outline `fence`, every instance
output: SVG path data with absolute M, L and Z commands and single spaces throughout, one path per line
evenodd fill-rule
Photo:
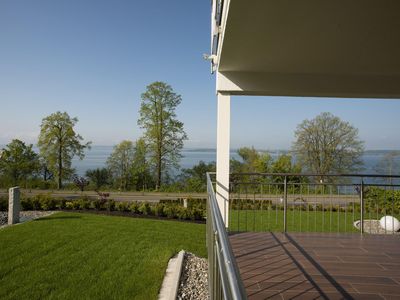
M 240 275 L 228 238 L 225 226 L 217 204 L 213 185 L 210 176 L 207 172 L 207 188 L 208 192 L 207 211 L 207 242 L 209 266 L 208 265 L 209 279 L 209 291 L 211 299 L 226 299 L 233 300 L 246 299 L 246 294 L 241 280 Z
M 380 227 L 378 220 L 383 217 L 389 215 L 399 218 L 400 212 L 400 176 L 376 175 L 369 174 L 355 175 L 275 174 L 262 174 L 247 173 L 245 174 L 231 174 L 229 216 L 228 226 L 230 232 L 255 231 L 346 232 L 395 233 L 389 229 L 395 225 L 385 223 L 384 227 Z M 390 219 L 392 223 L 395 219 Z

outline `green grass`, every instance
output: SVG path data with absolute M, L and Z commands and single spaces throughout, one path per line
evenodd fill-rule
M 351 213 L 353 212 L 319 211 L 303 211 L 297 209 L 287 211 L 287 227 L 289 232 L 360 232 L 353 226 L 353 222 L 360 219 L 360 212 Z M 284 227 L 284 215 L 282 210 L 230 210 L 229 223 L 229 231 L 278 231 L 282 232 Z M 365 212 L 364 219 L 378 219 L 384 215 L 375 213 Z M 400 216 L 394 214 L 397 218 Z
M 206 257 L 205 232 L 205 225 L 170 221 L 165 221 L 75 213 L 57 213 L 49 217 L 6 228 L 0 230 L 0 299 L 156 299 L 161 285 L 169 258 L 182 249 L 192 252 L 202 257 Z

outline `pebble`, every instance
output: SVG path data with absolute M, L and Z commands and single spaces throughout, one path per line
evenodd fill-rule
M 388 231 L 381 227 L 380 224 L 379 220 L 369 219 L 368 220 L 364 220 L 364 232 L 372 234 L 400 234 L 400 232 L 396 232 Z M 356 223 L 355 227 L 358 229 L 360 229 L 360 222 L 358 221 L 359 222 L 354 222 Z
M 20 212 L 20 223 L 36 219 L 43 217 L 48 216 L 54 213 L 54 211 L 24 211 Z M 0 228 L 2 227 L 9 226 L 7 225 L 8 219 L 8 212 L 0 212 Z
M 177 299 L 182 300 L 205 300 L 209 299 L 208 288 L 208 263 L 207 259 L 198 257 L 191 253 L 186 252 L 183 262 L 181 278 L 179 287 L 178 292 Z

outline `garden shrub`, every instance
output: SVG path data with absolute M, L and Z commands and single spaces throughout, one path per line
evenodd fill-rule
M 8 209 L 8 199 L 4 197 L 0 197 L 0 211 L 7 211 Z
M 57 205 L 57 201 L 49 195 L 44 195 L 40 200 L 40 209 L 45 210 L 52 210 L 56 209 Z
M 64 209 L 66 208 L 66 204 L 67 200 L 62 198 L 63 199 L 58 199 L 56 207 L 59 209 Z
M 139 207 L 138 211 L 144 215 L 151 215 L 151 208 L 149 203 L 147 202 L 143 202 Z
M 129 211 L 129 203 L 127 202 L 116 202 L 115 205 L 115 209 L 118 211 L 126 212 Z
M 33 210 L 33 206 L 32 199 L 28 198 L 21 198 L 21 206 L 22 210 L 26 211 Z
M 95 199 L 91 201 L 91 207 L 94 209 L 99 210 L 103 210 L 105 209 L 105 205 L 106 201 L 105 199 Z
M 173 218 L 177 217 L 177 207 L 179 206 L 173 205 L 169 205 L 171 206 L 166 206 L 164 209 L 164 211 L 167 217 L 172 219 Z
M 178 206 L 176 212 L 176 217 L 181 220 L 184 220 L 188 218 L 188 209 L 184 207 Z
M 65 208 L 68 209 L 73 209 L 74 205 L 73 202 L 69 201 L 67 203 L 66 201 Z
M 139 213 L 139 204 L 135 201 L 136 202 L 132 202 L 129 206 L 129 209 L 131 212 L 136 214 Z
M 72 209 L 77 210 L 81 209 L 81 205 L 80 200 L 73 200 L 75 201 L 71 201 L 72 205 Z
M 164 204 L 161 203 L 157 203 L 154 207 L 154 215 L 160 217 L 164 217 L 165 215 L 164 208 L 165 208 Z
M 108 211 L 114 211 L 115 209 L 116 202 L 114 200 L 110 199 L 108 199 L 106 203 L 106 207 Z

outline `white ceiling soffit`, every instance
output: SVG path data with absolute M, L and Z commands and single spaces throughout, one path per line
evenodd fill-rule
M 226 16 L 223 16 L 218 55 L 217 90 L 239 94 L 345 97 L 400 98 L 400 0 L 340 0 L 332 1 L 310 0 L 299 1 L 245 0 L 227 0 L 224 6 Z

